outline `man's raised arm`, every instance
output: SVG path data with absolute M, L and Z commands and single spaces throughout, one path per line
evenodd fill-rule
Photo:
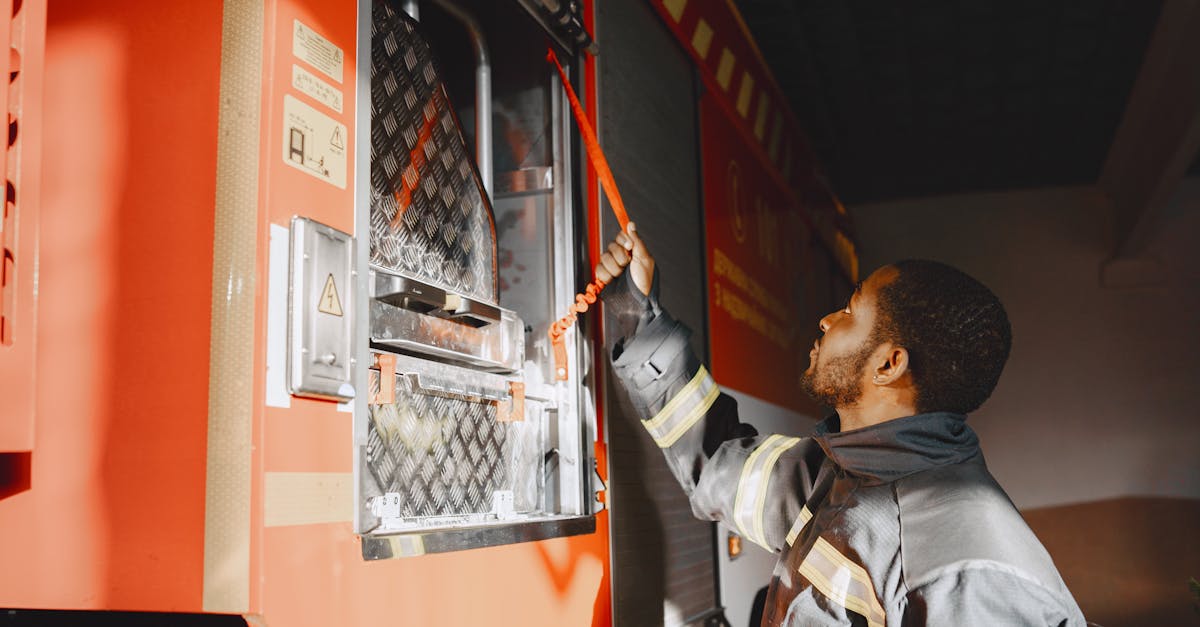
M 606 310 L 616 316 L 618 339 L 611 355 L 614 372 L 651 437 L 663 451 L 669 467 L 690 499 L 695 516 L 703 519 L 724 521 L 744 536 L 770 550 L 780 551 L 797 525 L 824 454 L 812 439 L 774 435 L 760 436 L 752 426 L 739 421 L 736 400 L 723 393 L 689 347 L 690 330 L 659 306 L 654 261 L 631 223 L 628 233 L 622 231 L 606 250 L 596 268 L 597 278 L 610 284 L 603 293 Z

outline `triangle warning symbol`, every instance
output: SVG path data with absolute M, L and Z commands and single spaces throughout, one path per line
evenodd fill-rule
M 330 144 L 335 148 L 341 149 L 345 149 L 345 142 L 343 136 L 341 126 L 335 127 L 330 140 Z
M 325 283 L 318 305 L 318 310 L 323 313 L 334 315 L 339 317 L 343 315 L 343 311 L 332 274 L 329 274 Z

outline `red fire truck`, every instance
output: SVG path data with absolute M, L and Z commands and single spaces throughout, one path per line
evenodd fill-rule
M 843 294 L 856 272 L 849 225 L 730 1 L 234 0 L 203 2 L 9 0 L 0 5 L 11 50 L 2 314 L 0 333 L 0 608 L 48 610 L 232 614 L 265 625 L 575 625 L 712 623 L 727 613 L 739 625 L 753 595 L 735 587 L 727 532 L 678 512 L 656 459 L 644 453 L 606 382 L 603 320 L 583 313 L 557 358 L 547 331 L 589 279 L 599 245 L 615 232 L 547 48 L 556 51 L 600 134 L 633 215 L 681 279 L 673 307 L 695 327 L 717 381 L 789 419 L 812 412 L 785 397 L 791 351 L 813 332 L 792 327 Z M 687 89 L 632 85 L 667 68 Z M 623 119 L 650 108 L 645 129 Z M 655 140 L 678 127 L 682 145 Z

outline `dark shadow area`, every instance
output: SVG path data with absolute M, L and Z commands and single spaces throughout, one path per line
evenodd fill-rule
M 0 626 L 7 627 L 45 626 L 64 627 L 243 627 L 248 623 L 240 616 L 234 615 L 132 612 L 76 611 L 15 609 L 0 610 Z
M 1042 2 L 1028 5 L 1002 2 L 857 4 L 824 0 L 797 2 L 741 0 L 736 3 L 842 200 L 848 205 L 907 197 L 1094 182 L 1100 173 L 1164 3 L 1160 0 L 1114 3 Z
M 615 376 L 609 366 L 607 375 L 607 426 L 609 439 L 610 468 L 609 487 L 612 561 L 614 565 L 613 593 L 615 609 L 614 625 L 663 625 L 664 605 L 667 599 L 667 568 L 664 541 L 664 524 L 659 514 L 657 501 L 668 498 L 669 494 L 651 494 L 649 488 L 653 475 L 670 475 L 660 453 L 642 442 L 642 438 L 648 439 L 625 392 L 614 384 Z M 656 463 L 664 467 L 654 472 L 649 466 Z M 686 499 L 677 487 L 678 497 Z
M 768 591 L 768 587 L 764 586 L 757 592 L 753 601 L 748 625 L 751 627 L 758 627 L 762 623 Z
M 1200 500 L 1139 496 L 1025 510 L 1021 513 L 1051 555 L 1087 619 L 1107 627 L 1136 627 L 1144 625 L 1195 625 L 1200 623 L 1188 585 L 1189 578 L 1200 578 Z
M 707 354 L 706 279 L 703 248 L 696 244 L 704 241 L 695 74 L 690 59 L 679 49 L 649 3 L 625 0 L 596 4 L 596 31 L 603 39 L 603 57 L 597 68 L 600 106 L 599 135 L 630 216 L 651 246 L 663 279 L 661 295 L 664 307 L 693 330 L 692 347 L 700 357 Z M 606 409 L 610 463 L 614 625 L 636 627 L 703 623 L 720 611 L 711 523 L 694 519 L 689 500 L 668 467 L 662 452 L 650 437 L 614 381 L 609 370 Z M 611 241 L 618 228 L 607 207 L 601 213 L 601 241 Z M 610 350 L 616 334 L 611 312 L 607 312 L 606 348 Z
M 0 501 L 13 495 L 31 489 L 31 466 L 32 452 L 7 452 L 0 454 Z
M 664 306 L 694 331 L 693 347 L 700 356 L 706 353 L 705 267 L 702 249 L 694 244 L 703 241 L 694 74 L 689 59 L 678 49 L 648 3 L 627 0 L 597 5 L 597 31 L 605 36 L 604 60 L 599 65 L 600 137 L 625 202 L 639 230 L 650 241 L 664 281 L 661 294 Z M 619 627 L 703 622 L 719 605 L 712 541 L 712 524 L 694 519 L 688 498 L 668 468 L 662 452 L 649 436 L 609 371 L 606 409 L 610 462 L 614 624 Z M 601 209 L 602 241 L 610 241 L 618 228 L 607 208 Z M 611 317 L 605 327 L 607 348 L 611 349 L 616 327 Z

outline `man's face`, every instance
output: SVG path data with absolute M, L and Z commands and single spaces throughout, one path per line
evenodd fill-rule
M 868 362 L 877 348 L 878 339 L 873 336 L 877 313 L 877 298 L 879 290 L 896 278 L 898 272 L 894 267 L 886 266 L 879 269 L 858 285 L 847 306 L 822 318 L 819 324 L 823 336 L 814 343 L 808 368 L 801 377 L 801 388 L 816 401 L 833 408 L 851 406 L 861 398 L 865 380 L 869 377 Z

